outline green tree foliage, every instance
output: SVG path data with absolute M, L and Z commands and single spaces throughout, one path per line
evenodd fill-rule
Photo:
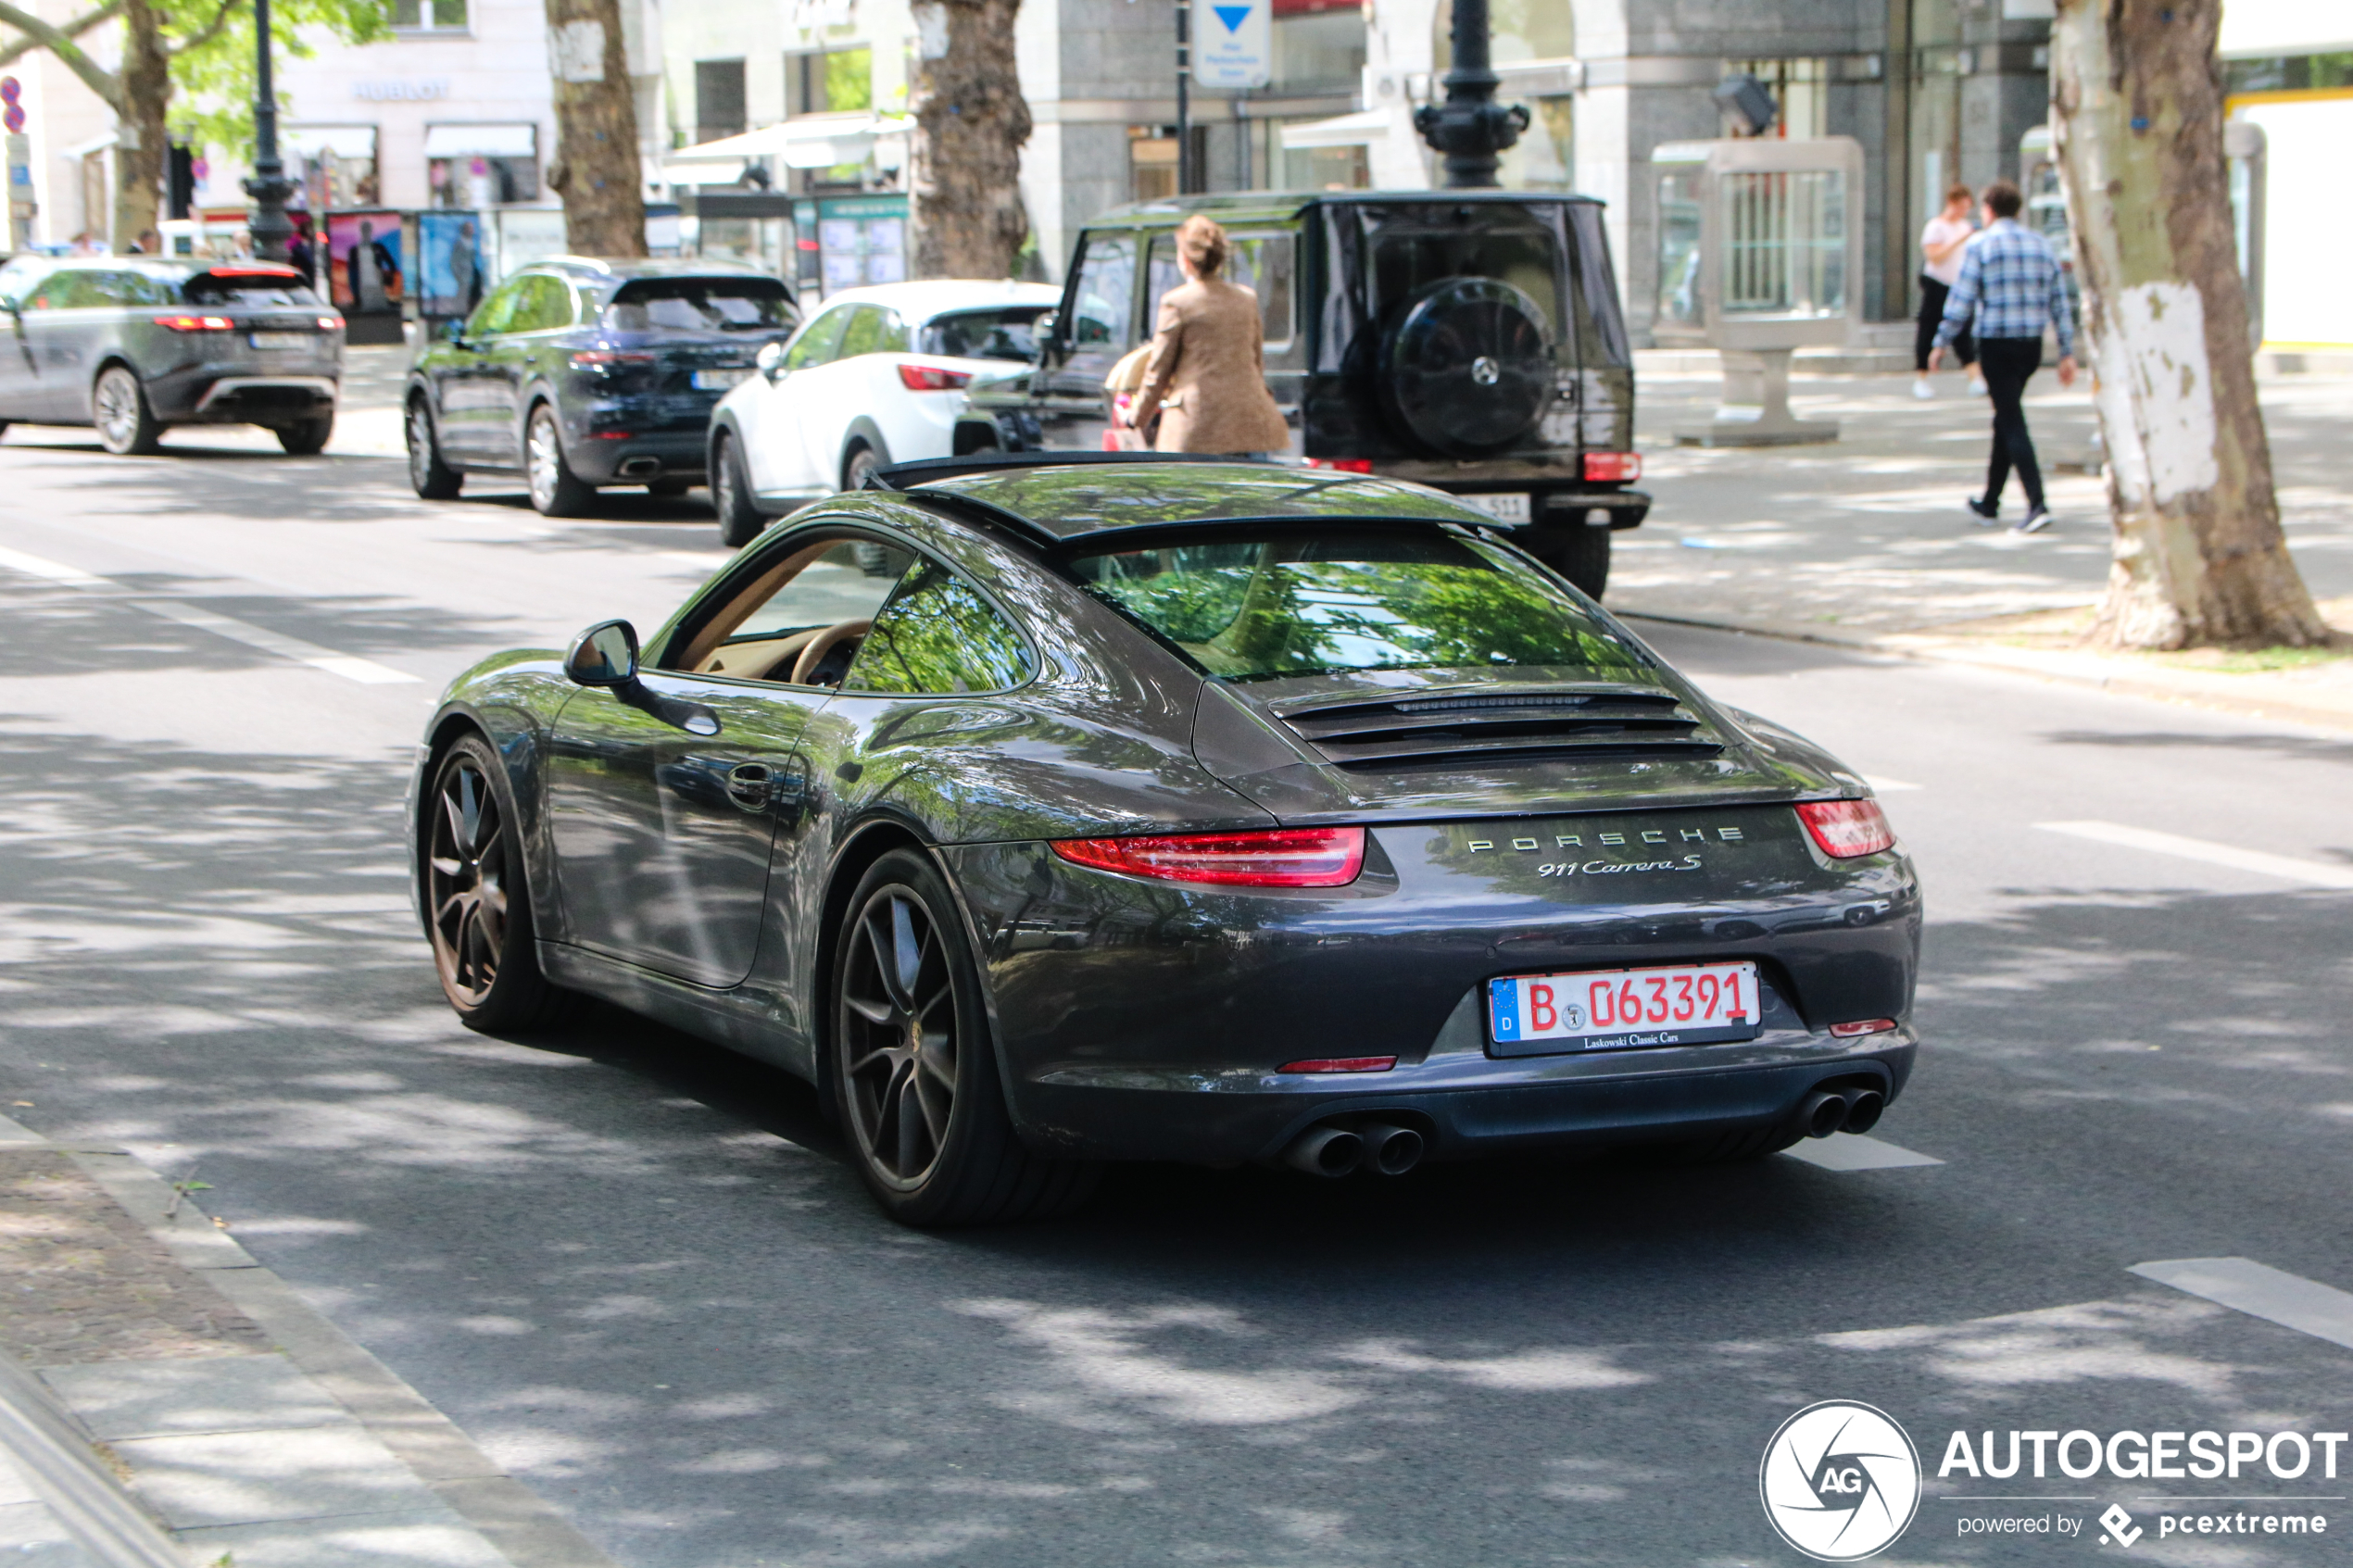
M 217 146 L 252 157 L 256 56 L 252 9 L 247 0 L 234 0 L 226 24 L 199 44 L 176 52 L 172 63 L 173 105 L 167 117 L 175 138 L 199 147 Z M 272 0 L 272 44 L 275 58 L 311 58 L 321 40 L 359 45 L 392 37 L 386 0 Z M 307 115 L 313 119 L 324 106 L 307 108 L 280 91 L 281 121 Z M 157 8 L 170 15 L 203 11 L 208 0 L 162 0 Z

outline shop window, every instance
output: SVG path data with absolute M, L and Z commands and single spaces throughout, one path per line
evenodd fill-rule
M 1782 139 L 1814 139 L 1828 134 L 1828 86 L 1831 76 L 1831 62 L 1820 58 L 1739 60 L 1728 62 L 1727 74 L 1754 76 L 1772 96 L 1778 110 L 1774 126 L 1767 134 Z
M 2325 90 L 2353 86 L 2353 50 L 2295 56 L 2225 60 L 2222 64 L 2227 94 L 2235 95 L 2258 92 Z
M 1362 0 L 1274 0 L 1271 19 L 1271 87 L 1288 91 L 1354 91 L 1359 87 L 1366 56 L 1366 27 Z
M 1297 191 L 1333 191 L 1368 188 L 1371 181 L 1366 147 L 1360 144 L 1335 147 L 1287 148 L 1281 151 L 1284 174 L 1279 189 Z
M 1171 198 L 1178 194 L 1179 166 L 1179 142 L 1174 135 L 1161 133 L 1162 128 L 1130 127 L 1128 147 L 1131 174 L 1131 199 L 1139 203 Z
M 540 195 L 539 161 L 536 155 L 537 126 L 527 124 L 428 125 L 425 144 L 429 204 L 435 207 L 477 210 L 497 205 L 535 201 Z
M 699 144 L 739 134 L 748 130 L 745 61 L 739 58 L 695 61 L 695 142 Z
M 397 31 L 464 32 L 469 27 L 468 0 L 393 0 L 390 18 L 392 27 Z
M 871 48 L 862 45 L 830 51 L 789 54 L 786 57 L 786 109 L 788 115 L 869 110 L 873 107 L 873 59 Z

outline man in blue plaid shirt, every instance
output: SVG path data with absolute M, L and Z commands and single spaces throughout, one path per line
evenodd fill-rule
M 2016 532 L 2036 533 L 2050 525 L 2037 458 L 2020 402 L 2024 388 L 2040 365 L 2045 326 L 2054 325 L 2061 357 L 2057 370 L 2062 386 L 2071 385 L 2078 369 L 2072 354 L 2074 329 L 2062 267 L 2045 238 L 2016 221 L 2023 201 L 2016 185 L 1996 180 L 1982 194 L 1987 226 L 1965 249 L 1959 280 L 1953 285 L 1928 363 L 1932 370 L 1941 361 L 1947 345 L 1974 320 L 1980 362 L 1994 410 L 1992 450 L 1985 492 L 1967 504 L 1982 526 L 1994 523 L 2009 470 L 2016 466 L 2029 507 Z

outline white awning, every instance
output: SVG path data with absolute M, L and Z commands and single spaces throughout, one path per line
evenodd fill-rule
M 876 116 L 863 112 L 799 116 L 758 130 L 673 151 L 663 159 L 664 174 L 676 182 L 714 182 L 704 168 L 735 163 L 738 179 L 744 161 L 773 157 L 788 168 L 824 168 L 864 161 L 887 143 L 905 138 L 913 122 L 906 117 Z
M 429 158 L 463 157 L 531 157 L 537 156 L 537 126 L 530 123 L 487 123 L 480 124 L 435 124 L 427 126 L 423 156 Z
M 1363 146 L 1387 139 L 1394 117 L 1390 109 L 1370 109 L 1323 119 L 1282 125 L 1279 129 L 1280 144 L 1288 150 Z
M 278 135 L 282 157 L 318 157 L 331 149 L 337 157 L 353 159 L 376 157 L 377 129 L 373 126 L 343 125 L 339 126 L 295 126 L 282 128 Z
M 669 159 L 662 166 L 662 177 L 673 185 L 718 186 L 741 183 L 747 165 L 746 160 L 686 161 Z

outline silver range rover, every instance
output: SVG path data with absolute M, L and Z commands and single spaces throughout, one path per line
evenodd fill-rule
M 60 257 L 24 255 L 0 267 L 0 422 L 93 427 L 109 453 L 154 452 L 163 430 L 176 424 L 240 423 L 269 427 L 290 455 L 315 455 L 331 438 L 345 351 L 341 314 L 321 301 L 301 273 L 280 264 L 123 257 Z

